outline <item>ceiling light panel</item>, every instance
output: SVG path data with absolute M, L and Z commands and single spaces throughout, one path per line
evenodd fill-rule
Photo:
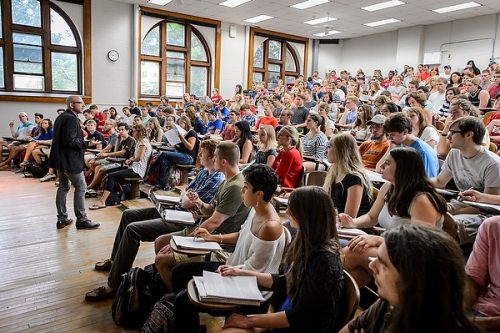
M 466 2 L 468 3 L 464 3 L 451 6 L 434 9 L 433 11 L 441 14 L 455 11 L 472 8 L 482 6 L 481 4 L 474 2 Z
M 383 25 L 395 23 L 400 22 L 400 20 L 398 19 L 391 18 L 389 19 L 383 20 L 374 22 L 366 23 L 363 25 L 371 27 L 375 27 Z
M 315 35 L 313 36 L 321 37 L 325 37 L 331 35 L 337 34 L 341 32 L 340 31 L 332 30 L 329 31 L 320 33 L 313 34 Z
M 149 0 L 149 3 L 163 6 L 169 3 L 174 0 Z
M 274 18 L 272 16 L 264 15 L 261 15 L 247 19 L 243 20 L 246 22 L 251 23 L 256 23 L 270 19 Z
M 406 4 L 405 2 L 397 0 L 389 0 L 391 1 L 387 1 L 368 6 L 360 8 L 362 9 L 371 12 L 380 10 L 397 6 L 401 5 Z
M 302 2 L 289 6 L 292 8 L 301 9 L 305 9 L 309 8 L 329 2 L 329 0 L 309 0 L 307 1 Z
M 247 2 L 249 2 L 252 0 L 227 0 L 218 4 L 220 5 L 232 8 L 236 7 Z
M 336 20 L 337 19 L 333 17 L 325 17 L 321 18 L 315 19 L 308 21 L 304 22 L 305 24 L 316 25 L 332 21 Z

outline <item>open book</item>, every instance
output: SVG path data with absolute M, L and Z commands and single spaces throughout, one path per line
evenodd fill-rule
M 200 301 L 204 302 L 225 303 L 243 305 L 259 306 L 261 302 L 265 300 L 258 288 L 257 281 L 255 276 L 228 276 L 224 277 L 217 273 L 203 271 L 203 277 L 195 276 L 194 279 L 195 285 L 197 289 Z
M 206 241 L 199 237 L 195 238 L 195 237 L 172 236 L 174 241 L 178 248 L 183 249 L 202 250 L 215 251 L 222 250 L 219 244 L 215 242 Z

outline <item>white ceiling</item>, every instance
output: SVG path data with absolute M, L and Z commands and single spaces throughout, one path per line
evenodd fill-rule
M 342 33 L 325 37 L 343 39 L 396 30 L 405 27 L 420 25 L 427 25 L 500 12 L 500 0 L 474 0 L 484 6 L 439 15 L 431 10 L 434 9 L 466 2 L 472 0 L 402 0 L 407 4 L 374 12 L 368 12 L 360 8 L 367 6 L 385 1 L 386 0 L 330 0 L 330 2 L 307 9 L 301 10 L 288 7 L 304 0 L 253 0 L 234 8 L 217 5 L 224 0 L 174 0 L 165 6 L 161 6 L 149 4 L 147 0 L 112 0 L 123 3 L 136 4 L 197 16 L 243 25 L 250 25 L 242 20 L 263 14 L 275 17 L 253 25 L 265 29 L 311 38 L 317 38 L 313 34 L 335 29 Z M 395 17 L 402 22 L 371 28 L 362 24 Z M 311 26 L 302 22 L 326 16 L 334 17 L 338 19 L 319 26 Z

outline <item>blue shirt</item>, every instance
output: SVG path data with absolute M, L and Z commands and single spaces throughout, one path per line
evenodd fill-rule
M 217 119 L 213 121 L 209 121 L 207 126 L 208 128 L 208 132 L 211 134 L 215 134 L 215 132 L 218 128 L 221 133 L 223 129 L 223 123 L 221 119 L 217 118 Z
M 229 119 L 229 114 L 230 112 L 228 108 L 226 107 L 221 108 L 219 107 L 215 107 L 216 110 L 221 112 L 221 114 L 224 118 L 225 119 L 223 120 L 227 122 Z
M 207 172 L 209 171 L 205 168 L 198 173 L 193 181 L 186 187 L 186 191 L 189 190 L 196 192 L 201 200 L 206 203 L 210 203 L 215 195 L 217 191 L 219 186 L 225 178 L 223 172 L 216 171 L 211 173 Z
M 36 137 L 34 138 L 37 140 L 51 140 L 53 137 L 53 128 L 50 128 L 48 132 L 46 133 L 41 133 Z
M 416 150 L 421 155 L 427 177 L 431 178 L 432 177 L 437 177 L 439 169 L 439 165 L 436 151 L 425 142 L 419 138 L 415 138 L 415 141 L 409 146 Z
M 347 111 L 345 125 L 350 124 L 355 122 L 357 118 L 357 111 Z

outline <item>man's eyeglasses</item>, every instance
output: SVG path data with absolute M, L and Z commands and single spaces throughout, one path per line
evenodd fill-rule
M 462 134 L 465 132 L 458 130 L 449 130 L 448 135 L 452 136 L 453 134 L 458 133 Z

